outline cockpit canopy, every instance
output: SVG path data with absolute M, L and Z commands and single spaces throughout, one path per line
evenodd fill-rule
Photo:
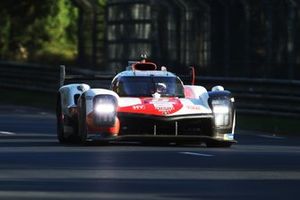
M 184 97 L 184 92 L 183 85 L 180 79 L 176 77 L 170 77 L 150 76 L 124 76 L 115 80 L 112 84 L 112 90 L 116 92 L 120 97 L 153 97 L 153 95 L 158 93 L 162 97 Z

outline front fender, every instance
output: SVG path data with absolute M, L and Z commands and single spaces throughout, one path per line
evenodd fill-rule
M 113 91 L 105 89 L 90 89 L 86 91 L 80 96 L 79 101 L 85 101 L 85 108 L 80 108 L 86 110 L 86 115 L 87 115 L 93 112 L 94 108 L 94 98 L 98 97 L 96 96 L 105 95 L 112 96 L 116 99 L 117 105 L 119 101 L 119 96 Z M 81 105 L 80 103 L 79 105 Z
M 86 84 L 69 84 L 61 87 L 58 92 L 58 96 L 59 102 L 57 102 L 57 103 L 59 107 L 59 103 L 61 107 L 61 111 L 65 114 L 69 115 L 69 108 L 74 107 L 76 107 L 78 97 L 86 91 L 90 89 L 90 86 Z

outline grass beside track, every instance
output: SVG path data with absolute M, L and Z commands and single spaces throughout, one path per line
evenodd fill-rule
M 263 131 L 268 132 L 274 134 L 289 134 L 300 135 L 300 131 L 298 127 L 300 123 L 299 119 L 293 118 L 282 117 L 270 116 L 263 116 L 247 115 L 237 114 L 237 129 Z M 45 109 L 49 111 L 55 112 L 56 102 L 56 93 L 49 94 L 51 93 L 38 92 L 28 91 L 13 89 L 0 89 L 1 96 L 0 101 L 1 105 L 9 105 L 24 106 L 35 107 Z

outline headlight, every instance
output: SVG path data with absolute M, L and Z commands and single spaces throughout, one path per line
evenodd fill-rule
M 226 99 L 220 99 L 216 100 L 212 100 L 211 105 L 212 103 L 212 109 L 214 116 L 215 125 L 216 127 L 220 127 L 229 126 L 230 125 L 231 107 L 230 101 Z
M 216 113 L 221 114 L 225 114 L 229 113 L 230 110 L 228 105 L 216 105 L 214 106 L 213 107 L 213 112 Z
M 115 105 L 111 103 L 102 103 L 104 104 L 99 103 L 97 104 L 96 104 L 94 109 L 97 114 L 105 114 L 114 113 L 115 111 Z
M 114 96 L 110 95 L 99 95 L 94 98 L 94 121 L 97 125 L 102 126 L 110 126 L 114 125 L 116 116 L 117 102 L 116 98 Z

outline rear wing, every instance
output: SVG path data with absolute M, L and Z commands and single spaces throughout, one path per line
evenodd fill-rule
M 109 88 L 111 82 L 114 77 L 114 75 L 110 74 L 98 74 L 94 72 L 96 71 L 76 70 L 72 70 L 68 71 L 69 74 L 66 73 L 66 68 L 64 65 L 60 65 L 60 87 L 67 84 L 78 83 L 84 83 L 89 85 L 92 87 L 105 88 Z

